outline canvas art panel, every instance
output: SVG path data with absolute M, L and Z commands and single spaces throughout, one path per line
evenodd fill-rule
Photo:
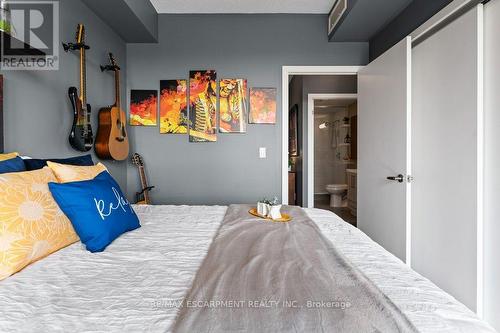
M 157 105 L 158 95 L 157 90 L 131 90 L 130 99 L 130 111 L 129 122 L 131 126 L 157 126 Z
M 220 79 L 219 96 L 220 111 L 219 126 L 219 131 L 225 133 L 246 133 L 246 124 L 248 115 L 247 102 L 247 79 Z
M 276 98 L 277 92 L 276 88 L 250 88 L 250 104 L 249 123 L 256 124 L 276 124 Z
M 213 142 L 217 140 L 216 133 L 217 95 L 216 96 L 217 89 L 216 72 L 213 70 L 205 70 L 201 71 L 190 71 L 189 96 L 189 142 Z
M 165 134 L 186 134 L 187 132 L 189 120 L 188 121 L 187 88 L 187 80 L 160 80 L 160 133 Z

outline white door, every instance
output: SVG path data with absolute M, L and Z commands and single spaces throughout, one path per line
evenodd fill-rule
M 478 237 L 481 231 L 482 189 L 482 142 L 483 138 L 481 78 L 482 66 L 482 5 L 468 12 L 414 47 L 412 56 L 413 64 L 412 153 L 414 183 L 412 190 L 412 268 L 429 279 L 473 310 L 479 309 L 481 279 L 478 275 L 482 248 Z
M 410 262 L 409 252 L 410 244 L 408 239 L 410 218 L 410 185 L 407 181 L 407 177 L 410 173 L 410 153 L 411 77 L 411 40 L 409 36 L 361 70 L 358 77 L 358 227 L 375 241 L 404 261 Z M 394 180 L 386 179 L 393 176 Z

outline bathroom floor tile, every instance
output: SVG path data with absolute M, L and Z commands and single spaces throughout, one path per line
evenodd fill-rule
M 356 217 L 351 214 L 349 208 L 345 207 L 335 208 L 330 207 L 329 202 L 330 204 L 330 196 L 327 194 L 323 195 L 315 195 L 315 199 L 314 206 L 316 208 L 328 210 L 332 211 L 334 213 L 340 217 L 347 222 L 354 226 L 357 226 L 357 221 Z

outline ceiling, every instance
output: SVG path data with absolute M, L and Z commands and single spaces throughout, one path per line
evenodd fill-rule
M 382 29 L 407 7 L 413 0 L 347 0 L 354 2 L 354 5 L 335 33 L 331 41 L 336 41 L 341 42 L 345 41 L 354 42 L 364 42 L 368 41 L 378 32 Z
M 163 14 L 261 14 L 267 13 L 302 14 L 328 14 L 336 0 L 150 0 L 158 13 Z M 330 41 L 345 42 L 367 42 L 407 7 L 414 0 L 348 0 L 351 9 L 334 34 Z
M 292 13 L 315 14 L 328 14 L 335 0 L 150 0 L 158 13 L 198 13 L 202 14 L 215 13 Z M 366 0 L 369 2 L 375 0 Z M 390 2 L 396 0 L 388 0 Z

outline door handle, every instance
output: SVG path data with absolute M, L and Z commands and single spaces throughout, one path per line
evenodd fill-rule
M 405 178 L 402 174 L 400 174 L 396 176 L 391 176 L 387 177 L 387 180 L 398 181 L 396 182 L 403 183 L 405 179 Z

